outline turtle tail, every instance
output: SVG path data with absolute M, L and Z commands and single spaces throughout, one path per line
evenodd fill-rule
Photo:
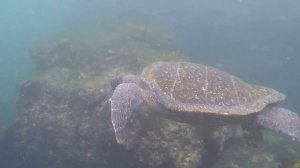
M 269 110 L 265 111 L 264 111 L 257 116 L 256 121 L 257 123 L 265 128 L 278 132 L 285 134 L 292 138 L 294 140 L 296 140 L 300 142 L 300 119 L 296 113 L 284 108 L 275 107 Z
M 117 86 L 110 100 L 111 102 L 111 119 L 113 126 L 115 134 L 116 140 L 119 144 L 123 144 L 125 142 L 126 138 L 126 125 L 129 121 L 133 111 L 136 108 L 143 102 L 143 100 L 141 96 L 141 91 L 140 87 L 133 83 L 124 83 Z

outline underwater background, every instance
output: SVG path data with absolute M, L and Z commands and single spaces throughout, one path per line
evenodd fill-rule
M 158 119 L 160 130 L 150 127 L 154 135 L 131 140 L 137 147 L 130 150 L 134 155 L 129 158 L 127 149 L 116 144 L 110 122 L 108 100 L 112 92 L 109 82 L 112 77 L 124 73 L 138 74 L 144 66 L 156 61 L 186 61 L 209 65 L 231 73 L 250 83 L 271 87 L 287 95 L 284 106 L 300 114 L 300 1 L 290 0 L 203 0 L 199 1 L 193 0 L 182 1 L 178 0 L 159 1 L 133 0 L 92 0 L 88 1 L 30 0 L 26 1 L 10 0 L 0 0 L 0 75 L 1 79 L 0 96 L 0 167 L 24 168 L 35 167 L 188 167 L 246 167 L 300 167 L 300 144 L 270 132 L 265 133 L 265 142 L 261 142 L 257 148 L 247 147 L 241 137 L 239 128 L 227 128 L 215 130 L 212 144 L 201 141 L 194 129 L 190 126 Z M 136 123 L 137 127 L 142 123 Z

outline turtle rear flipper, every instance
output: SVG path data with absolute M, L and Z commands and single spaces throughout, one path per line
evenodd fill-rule
M 265 128 L 278 132 L 288 135 L 290 137 L 294 140 L 300 141 L 300 119 L 296 113 L 284 108 L 273 107 L 272 109 L 259 113 L 256 119 L 257 123 Z
M 111 102 L 111 118 L 115 133 L 116 139 L 119 144 L 123 144 L 126 138 L 126 125 L 130 119 L 131 116 L 134 109 L 138 107 L 143 101 L 143 100 L 141 96 L 141 91 L 140 87 L 133 83 L 124 83 L 117 86 L 110 100 Z

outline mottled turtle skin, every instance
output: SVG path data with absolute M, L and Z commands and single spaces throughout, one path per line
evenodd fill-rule
M 116 138 L 119 143 L 123 143 L 126 135 L 125 127 L 132 113 L 140 104 L 144 103 L 148 105 L 155 111 L 159 112 L 164 116 L 178 121 L 201 126 L 216 126 L 232 124 L 252 123 L 253 121 L 262 126 L 288 135 L 295 139 L 300 140 L 300 120 L 296 114 L 286 109 L 277 107 L 279 103 L 285 99 L 285 95 L 270 88 L 249 84 L 230 74 L 209 66 L 185 62 L 158 62 L 145 67 L 140 76 L 130 75 L 119 76 L 110 81 L 114 89 L 114 93 L 111 99 L 111 116 L 113 125 L 115 130 Z

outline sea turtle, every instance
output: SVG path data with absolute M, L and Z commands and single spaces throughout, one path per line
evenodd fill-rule
M 118 76 L 111 80 L 111 84 L 114 90 L 111 100 L 111 118 L 114 129 L 117 142 L 121 144 L 124 143 L 126 136 L 126 131 L 125 127 L 130 119 L 132 113 L 142 104 L 146 104 L 152 109 L 169 118 L 194 125 L 211 126 L 219 126 L 233 124 L 255 123 L 255 124 L 287 135 L 295 140 L 300 141 L 300 119 L 297 114 L 287 109 L 277 106 L 285 99 L 285 95 L 270 88 L 249 84 L 230 74 L 222 71 L 216 68 L 204 65 L 186 62 L 156 62 L 145 67 L 140 76 L 134 75 L 126 75 Z

